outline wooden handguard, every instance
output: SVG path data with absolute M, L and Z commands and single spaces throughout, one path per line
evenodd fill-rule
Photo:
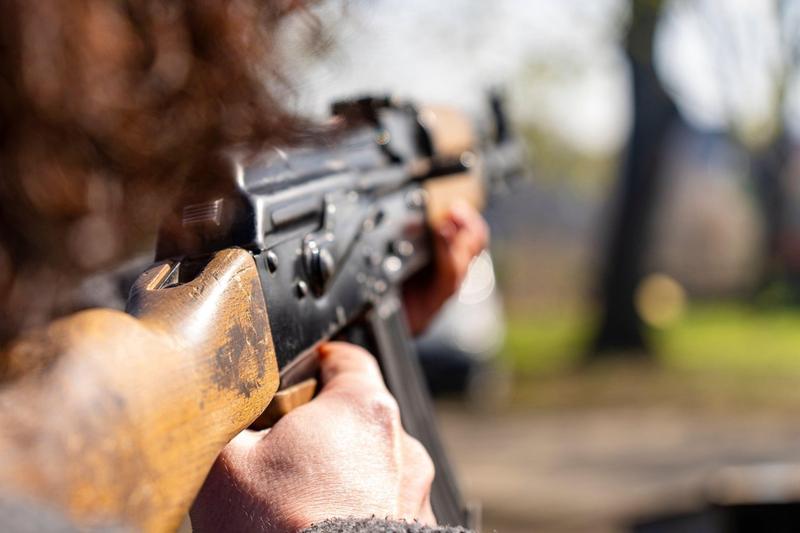
M 420 119 L 431 137 L 433 147 L 438 156 L 460 159 L 470 159 L 471 166 L 466 172 L 433 179 L 426 181 L 424 186 L 428 196 L 427 205 L 428 218 L 434 226 L 444 217 L 453 203 L 459 201 L 468 203 L 477 209 L 481 209 L 485 202 L 485 191 L 481 179 L 475 153 L 477 138 L 472 123 L 467 115 L 455 109 L 444 107 L 425 107 L 420 110 Z
M 158 288 L 171 269 L 167 264 L 156 266 L 141 276 L 132 292 L 128 314 L 110 310 L 89 310 L 58 321 L 42 332 L 27 337 L 6 354 L 12 380 L 0 391 L 0 492 L 57 508 L 81 526 L 119 524 L 149 531 L 174 530 L 185 515 L 222 446 L 263 412 L 278 387 L 278 374 L 266 308 L 253 258 L 243 250 L 232 249 L 219 252 L 194 281 L 170 288 Z
M 306 404 L 313 399 L 319 386 L 316 378 L 309 378 L 297 384 L 280 391 L 276 394 L 268 407 L 253 423 L 250 427 L 255 430 L 261 430 L 270 428 L 282 418 L 293 411 L 293 410 Z

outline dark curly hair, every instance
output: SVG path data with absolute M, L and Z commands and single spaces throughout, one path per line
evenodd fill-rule
M 0 345 L 24 327 L 48 321 L 64 291 L 81 276 L 113 264 L 151 235 L 174 193 L 209 156 L 226 149 L 296 142 L 305 134 L 307 125 L 284 109 L 285 88 L 274 65 L 275 35 L 286 14 L 304 8 L 299 0 L 3 0 L 0 7 L 0 259 Z

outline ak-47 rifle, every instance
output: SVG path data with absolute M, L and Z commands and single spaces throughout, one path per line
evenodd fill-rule
M 266 427 L 294 407 L 312 399 L 315 388 L 315 346 L 339 336 L 367 347 L 378 357 L 389 388 L 398 400 L 405 429 L 425 445 L 437 465 L 431 504 L 440 522 L 465 525 L 469 520 L 437 434 L 430 403 L 414 353 L 399 296 L 402 283 L 433 260 L 427 228 L 457 198 L 481 206 L 488 188 L 521 172 L 524 152 L 509 134 L 498 100 L 493 102 L 493 124 L 483 135 L 476 135 L 470 121 L 452 110 L 419 108 L 386 98 L 367 98 L 335 105 L 332 112 L 351 127 L 317 146 L 271 151 L 245 161 L 231 156 L 204 169 L 206 186 L 186 190 L 163 226 L 157 248 L 157 263 L 138 279 L 131 292 L 126 314 L 106 309 L 85 311 L 53 323 L 44 333 L 18 344 L 9 356 L 35 368 L 0 394 L 0 440 L 6 452 L 0 460 L 0 488 L 13 483 L 15 494 L 57 505 L 79 524 L 122 523 L 153 532 L 175 528 L 189 508 L 217 454 L 230 439 L 246 427 Z

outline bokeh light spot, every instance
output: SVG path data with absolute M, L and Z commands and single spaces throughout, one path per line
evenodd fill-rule
M 636 291 L 635 302 L 637 312 L 644 322 L 653 327 L 662 328 L 669 326 L 679 320 L 685 312 L 687 299 L 685 290 L 674 278 L 662 273 L 655 273 L 647 276 L 641 281 Z

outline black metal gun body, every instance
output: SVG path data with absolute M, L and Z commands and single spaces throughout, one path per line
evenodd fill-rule
M 378 302 L 383 295 L 400 284 L 430 261 L 427 230 L 425 180 L 466 172 L 480 172 L 489 180 L 500 180 L 518 171 L 521 165 L 517 144 L 502 139 L 477 153 L 484 165 L 472 169 L 465 154 L 436 154 L 432 134 L 422 123 L 419 111 L 409 104 L 396 105 L 385 99 L 365 99 L 335 107 L 341 114 L 352 121 L 354 112 L 360 125 L 326 140 L 321 146 L 270 151 L 245 164 L 234 162 L 218 171 L 234 174 L 215 182 L 227 185 L 220 190 L 187 191 L 159 239 L 157 259 L 204 257 L 233 245 L 252 251 L 259 266 L 265 298 L 269 306 L 276 353 L 282 371 L 320 342 L 338 333 Z
M 404 361 L 413 353 L 398 296 L 401 283 L 430 263 L 426 182 L 447 176 L 478 172 L 487 180 L 502 180 L 521 171 L 522 151 L 507 135 L 498 109 L 494 133 L 467 150 L 439 151 L 436 135 L 415 107 L 382 99 L 365 99 L 334 106 L 334 114 L 356 125 L 324 140 L 317 146 L 270 151 L 246 162 L 231 160 L 209 167 L 210 174 L 229 173 L 212 182 L 219 185 L 187 191 L 161 231 L 156 259 L 180 260 L 189 267 L 176 273 L 175 283 L 190 275 L 192 262 L 233 245 L 251 251 L 256 261 L 267 306 L 282 386 L 290 386 L 309 376 L 314 346 L 343 333 L 375 350 L 387 375 L 387 382 L 400 403 L 406 429 L 422 440 L 434 457 L 440 489 L 434 489 L 433 504 L 439 518 L 464 524 L 457 489 L 442 454 L 435 428 L 430 428 L 430 409 L 415 361 Z M 418 382 L 410 390 L 402 390 L 409 380 Z

